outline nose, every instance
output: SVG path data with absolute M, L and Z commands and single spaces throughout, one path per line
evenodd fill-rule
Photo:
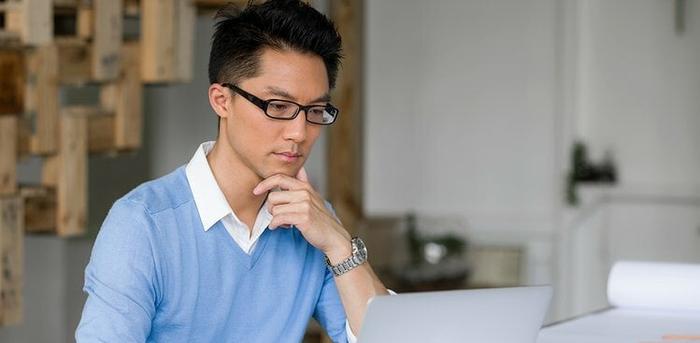
M 296 118 L 285 122 L 284 137 L 287 140 L 291 140 L 297 143 L 302 143 L 306 138 L 307 134 L 306 111 L 301 111 Z

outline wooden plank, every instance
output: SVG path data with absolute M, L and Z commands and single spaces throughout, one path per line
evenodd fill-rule
M 59 156 L 57 155 L 47 156 L 47 157 L 43 159 L 42 167 L 42 171 L 41 186 L 47 187 L 56 188 L 58 184 L 58 178 Z
M 174 37 L 175 29 L 175 0 L 161 0 L 157 1 L 141 1 L 141 29 L 142 55 L 141 59 L 142 63 L 142 79 L 146 82 L 166 82 L 172 79 L 172 70 L 174 51 L 176 50 Z
M 7 31 L 6 22 L 6 12 L 11 8 L 14 3 L 8 2 L 0 2 L 0 45 L 4 45 L 9 42 L 16 41 L 15 43 L 19 43 L 19 35 L 16 33 Z
M 29 86 L 26 92 L 27 96 L 42 94 L 46 95 L 50 88 L 54 88 L 56 96 L 52 96 L 48 98 L 39 97 L 39 99 L 55 101 L 56 111 L 58 104 L 58 86 L 68 84 L 82 85 L 91 82 L 98 81 L 94 74 L 92 63 L 93 59 L 93 50 L 88 43 L 81 39 L 73 37 L 56 38 L 52 43 L 30 51 L 27 59 L 29 79 Z M 36 99 L 28 99 L 30 104 L 37 106 L 41 105 Z M 25 106 L 25 111 L 38 110 L 30 106 Z
M 343 50 L 345 56 L 332 97 L 334 102 L 339 108 L 341 113 L 338 120 L 329 130 L 327 160 L 329 201 L 334 205 L 336 212 L 348 231 L 354 232 L 364 215 L 363 211 L 362 194 L 363 185 L 362 172 L 363 168 L 362 147 L 362 114 L 361 110 L 362 98 L 362 50 L 363 1 L 357 0 L 339 0 L 331 2 L 330 14 L 343 38 Z
M 9 32 L 4 30 L 0 30 L 0 45 L 16 45 L 20 44 L 20 38 L 18 34 L 13 32 Z
M 32 133 L 31 132 L 31 126 L 29 120 L 25 117 L 18 117 L 18 142 L 17 140 L 18 148 L 18 160 L 21 160 L 26 157 L 30 154 L 30 145 Z
M 196 8 L 190 0 L 179 0 L 178 3 L 176 27 L 177 27 L 177 35 L 175 39 L 177 49 L 175 54 L 176 58 L 174 67 L 175 71 L 174 78 L 180 82 L 190 82 L 193 76 L 194 50 L 194 42 L 196 15 Z
M 18 135 L 18 117 L 14 116 L 0 116 L 0 195 L 15 194 L 17 191 L 17 178 L 16 171 L 18 148 L 17 149 Z
M 52 7 L 49 1 L 43 0 L 23 0 L 24 7 L 23 12 L 26 27 L 25 25 L 23 40 L 24 44 L 31 45 L 40 45 L 49 43 L 51 41 L 53 34 L 53 20 Z
M 124 14 L 127 16 L 140 16 L 140 0 L 124 0 L 123 7 L 124 5 Z
M 59 100 L 58 77 L 58 54 L 55 45 L 46 45 L 30 51 L 27 59 L 28 67 L 28 76 L 25 109 L 32 124 L 32 135 L 30 143 L 30 151 L 35 154 L 50 154 L 56 151 L 58 136 L 58 112 Z
M 4 13 L 8 11 L 10 11 L 20 6 L 20 3 L 15 1 L 2 1 L 4 2 L 0 2 L 0 13 Z
M 22 187 L 20 191 L 21 196 L 24 202 L 24 209 L 25 233 L 55 233 L 56 227 L 56 192 L 54 188 L 44 187 Z
M 94 11 L 92 7 L 84 5 L 80 5 L 77 10 L 77 36 L 82 39 L 88 40 L 93 38 L 95 22 Z
M 49 43 L 53 35 L 53 8 L 50 1 L 42 0 L 23 0 L 16 5 L 13 5 L 6 13 L 6 27 L 7 31 L 18 33 L 22 42 L 25 45 L 37 46 Z
M 87 126 L 87 145 L 89 153 L 102 153 L 117 152 L 117 148 L 115 142 L 115 118 L 114 113 L 98 106 L 92 106 L 79 105 L 75 106 L 70 106 L 62 108 L 62 113 L 86 118 Z M 54 160 L 48 157 L 45 161 L 44 174 L 42 178 L 44 186 L 55 186 L 58 184 L 51 181 L 58 178 L 53 176 L 58 173 L 58 167 L 53 166 Z
M 241 7 L 247 6 L 248 0 L 194 0 L 193 2 L 196 7 L 200 10 L 214 10 L 219 9 L 231 3 Z
M 88 148 L 90 154 L 103 153 L 117 153 L 117 148 L 115 144 L 115 117 L 112 115 L 99 115 L 97 116 L 92 116 L 88 117 Z
M 87 117 L 81 113 L 73 113 L 70 109 L 66 109 L 61 112 L 60 129 L 60 140 L 57 167 L 57 234 L 61 237 L 82 235 L 86 232 L 87 220 L 87 165 L 88 145 Z
M 54 6 L 59 7 L 75 7 L 79 6 L 82 1 L 80 0 L 52 0 Z
M 4 4 L 4 25 L 2 33 L 4 34 L 3 40 L 7 41 L 8 40 L 16 38 L 19 43 L 22 39 L 23 29 L 23 15 L 22 4 L 18 2 L 8 2 Z
M 0 79 L 0 108 L 0 115 L 7 114 L 18 114 L 23 113 L 25 84 L 25 76 L 24 55 L 21 49 L 6 49 L 0 49 L 0 75 L 3 75 Z
M 92 75 L 94 79 L 100 81 L 117 79 L 119 71 L 119 57 L 122 38 L 123 19 L 122 6 L 122 1 L 108 0 L 93 0 L 94 26 L 94 30 L 92 53 L 93 58 L 92 65 Z
M 195 17 L 195 8 L 189 0 L 160 0 L 158 1 L 142 1 L 141 6 L 141 74 L 144 82 L 152 83 L 190 81 L 192 74 L 192 53 Z
M 53 45 L 58 61 L 57 75 L 59 84 L 84 84 L 94 80 L 92 62 L 92 49 L 83 41 L 79 39 L 66 38 L 62 39 L 57 39 Z
M 3 4 L 3 8 L 2 10 L 4 18 L 3 17 L 4 22 L 1 33 L 3 41 L 7 41 L 16 38 L 17 42 L 21 40 L 23 28 L 22 27 L 22 4 L 18 2 L 7 2 Z
M 23 318 L 23 286 L 24 251 L 23 204 L 19 196 L 12 197 L 0 197 L 0 265 L 2 269 L 0 273 L 0 324 L 5 325 L 16 325 L 21 323 Z
M 139 148 L 142 142 L 143 115 L 142 102 L 143 87 L 141 82 L 140 73 L 140 63 L 139 59 L 140 55 L 138 42 L 127 42 L 122 48 L 122 64 L 120 76 L 117 82 L 105 85 L 101 90 L 101 102 L 103 107 L 111 112 L 115 112 L 114 123 L 114 141 L 115 147 L 119 150 L 131 150 Z M 93 143 L 91 139 L 90 147 L 92 152 Z M 90 133 L 94 131 L 91 128 Z
M 110 113 L 106 110 L 100 106 L 82 105 L 73 105 L 71 106 L 66 106 L 61 109 L 61 113 L 73 116 L 78 116 L 87 117 L 96 116 L 109 115 Z

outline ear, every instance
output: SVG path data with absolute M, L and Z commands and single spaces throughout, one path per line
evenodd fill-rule
M 211 107 L 220 118 L 227 118 L 230 113 L 231 102 L 229 100 L 231 99 L 229 90 L 225 87 L 217 83 L 209 85 L 208 96 Z

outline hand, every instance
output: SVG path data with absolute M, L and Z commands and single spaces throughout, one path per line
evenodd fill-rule
M 254 188 L 253 193 L 257 195 L 269 192 L 267 199 L 269 212 L 274 216 L 268 228 L 273 229 L 283 228 L 287 225 L 295 225 L 307 241 L 328 256 L 332 263 L 338 263 L 351 255 L 350 236 L 347 232 L 326 207 L 322 198 L 309 183 L 305 169 L 301 167 L 295 178 L 282 174 L 276 174 L 265 179 Z M 271 191 L 279 186 L 280 191 Z

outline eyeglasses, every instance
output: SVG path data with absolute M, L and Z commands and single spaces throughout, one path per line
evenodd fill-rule
M 325 125 L 330 125 L 338 118 L 339 110 L 330 104 L 322 105 L 310 105 L 304 106 L 292 101 L 277 99 L 263 100 L 247 92 L 232 84 L 222 82 L 222 86 L 227 87 L 242 96 L 262 110 L 269 117 L 273 119 L 292 120 L 296 118 L 298 114 L 303 110 L 306 114 L 306 121 L 314 124 Z

